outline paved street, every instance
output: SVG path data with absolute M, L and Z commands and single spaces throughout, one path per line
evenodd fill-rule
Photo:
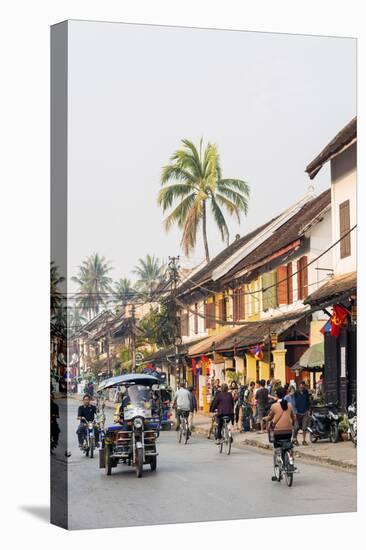
M 231 456 L 221 455 L 213 443 L 196 434 L 186 447 L 177 443 L 175 432 L 163 432 L 158 441 L 158 470 L 152 473 L 147 466 L 142 479 L 136 478 L 134 469 L 119 465 L 109 478 L 98 466 L 98 458 L 88 459 L 78 450 L 75 430 L 77 425 L 76 416 L 78 402 L 69 399 L 69 447 L 72 453 L 69 459 L 69 529 L 108 527 L 262 517 L 335 512 L 348 512 L 356 510 L 356 476 L 351 473 L 315 465 L 299 464 L 301 473 L 296 477 L 292 488 L 271 481 L 272 469 L 272 455 L 248 448 L 240 449 L 234 448 Z M 55 461 L 63 453 L 64 447 L 61 443 L 56 452 Z M 65 401 L 59 400 L 60 411 L 65 410 Z

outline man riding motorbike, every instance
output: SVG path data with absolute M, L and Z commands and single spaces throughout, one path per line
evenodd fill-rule
M 95 406 L 90 404 L 90 397 L 87 393 L 83 397 L 83 405 L 79 406 L 77 415 L 77 419 L 80 421 L 79 426 L 77 430 L 78 440 L 80 448 L 82 448 L 85 435 L 86 431 L 86 422 L 94 422 L 96 418 L 97 410 Z M 94 429 L 95 437 L 95 441 L 97 448 L 99 445 L 99 430 L 95 425 Z

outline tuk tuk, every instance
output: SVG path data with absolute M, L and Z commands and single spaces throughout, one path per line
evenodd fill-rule
M 111 378 L 104 381 L 98 387 L 98 393 L 113 388 L 118 388 L 121 396 L 121 403 L 119 409 L 119 418 L 115 416 L 115 423 L 105 429 L 102 446 L 99 452 L 99 467 L 104 468 L 107 475 L 111 475 L 113 469 L 121 462 L 135 468 L 137 477 L 142 477 L 144 464 L 149 464 L 152 471 L 157 469 L 157 458 L 156 441 L 160 423 L 160 410 L 159 385 L 156 377 L 145 374 L 128 374 Z

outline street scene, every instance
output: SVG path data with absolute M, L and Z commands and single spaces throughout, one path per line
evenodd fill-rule
M 144 114 L 132 123 L 124 106 L 119 110 L 115 86 L 109 97 L 119 117 L 123 111 L 132 143 L 117 133 L 114 119 L 94 117 L 101 128 L 110 128 L 104 143 L 100 137 L 91 139 L 84 125 L 90 109 L 99 109 L 105 86 L 109 87 L 117 41 L 122 39 L 117 26 L 105 26 L 98 39 L 107 46 L 103 65 L 96 57 L 102 87 L 88 62 L 95 23 L 77 23 L 70 37 L 70 105 L 79 105 L 81 110 L 74 109 L 75 154 L 70 159 L 69 229 L 70 233 L 67 268 L 53 255 L 51 262 L 51 343 L 50 347 L 52 522 L 73 529 L 79 529 L 357 511 L 357 130 L 353 86 L 345 81 L 334 99 L 340 110 L 326 102 L 333 76 L 332 63 L 347 68 L 353 55 L 341 47 L 324 75 L 320 58 L 330 56 L 329 44 L 318 42 L 307 50 L 302 39 L 292 46 L 317 73 L 318 106 L 306 103 L 297 122 L 291 115 L 300 95 L 289 86 L 293 62 L 284 41 L 270 36 L 262 59 L 262 38 L 242 34 L 243 44 L 256 44 L 261 70 L 249 55 L 244 66 L 254 80 L 255 95 L 237 78 L 236 38 L 227 38 L 232 59 L 227 69 L 240 85 L 249 103 L 245 108 L 236 97 L 236 107 L 257 139 L 244 138 L 249 154 L 231 137 L 225 116 L 216 127 L 208 115 L 197 124 L 184 109 L 178 116 L 179 135 L 167 118 L 162 124 L 162 140 L 154 140 L 148 129 L 156 110 L 141 106 Z M 277 153 L 263 131 L 256 129 L 257 115 L 269 122 L 281 105 L 288 135 Z M 147 42 L 170 68 L 172 51 L 182 54 L 180 38 L 170 53 L 166 49 L 172 28 L 153 39 L 159 28 L 135 34 Z M 160 102 L 155 85 L 166 77 L 156 75 L 141 53 L 136 53 L 136 67 L 128 61 L 125 68 L 151 83 L 151 94 Z M 132 156 L 124 159 L 131 190 L 115 183 L 122 166 L 116 144 Z M 213 135 L 212 142 L 201 134 L 205 119 Z M 278 53 L 272 68 L 267 46 Z M 81 161 L 94 155 L 91 169 Z M 182 78 L 172 67 L 171 81 Z M 138 137 L 142 156 L 135 157 Z M 207 33 L 213 52 L 218 46 Z M 305 87 L 306 76 L 296 67 Z M 303 128 L 292 141 L 299 123 Z M 316 113 L 308 124 L 312 107 Z

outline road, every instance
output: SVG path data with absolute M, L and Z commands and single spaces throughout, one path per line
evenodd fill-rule
M 96 528 L 216 520 L 266 517 L 337 512 L 351 512 L 356 510 L 356 474 L 315 465 L 298 464 L 300 472 L 295 478 L 293 488 L 288 488 L 285 483 L 272 482 L 272 454 L 246 448 L 240 449 L 233 448 L 231 456 L 220 455 L 213 442 L 197 435 L 186 446 L 178 444 L 175 432 L 163 432 L 158 441 L 158 470 L 152 473 L 147 465 L 142 479 L 136 478 L 134 469 L 120 464 L 109 477 L 98 466 L 98 458 L 90 459 L 85 457 L 78 448 L 75 434 L 77 402 L 69 400 L 68 414 L 70 459 L 68 459 L 69 471 L 68 483 L 69 493 L 68 523 L 70 529 Z M 56 451 L 56 455 L 63 452 L 62 445 Z M 60 406 L 61 410 L 66 406 L 61 400 Z

